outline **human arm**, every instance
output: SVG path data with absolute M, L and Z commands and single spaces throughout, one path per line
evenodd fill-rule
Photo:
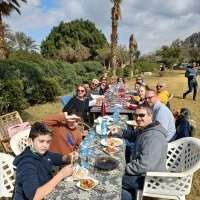
M 59 114 L 51 115 L 47 117 L 44 119 L 43 120 L 43 121 L 46 125 L 52 127 L 50 126 L 55 126 L 63 122 L 65 118 L 64 114 L 62 113 Z
M 47 195 L 51 192 L 53 191 L 53 190 L 56 186 L 57 185 L 66 177 L 70 176 L 73 172 L 73 165 L 68 165 L 64 167 L 63 167 L 52 179 L 45 184 L 41 186 L 38 188 L 37 189 L 35 194 L 33 200 L 41 200 Z

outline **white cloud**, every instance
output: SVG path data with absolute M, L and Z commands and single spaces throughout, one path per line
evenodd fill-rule
M 166 1 L 156 0 L 124 0 L 121 5 L 122 13 L 122 20 L 119 24 L 119 44 L 128 45 L 128 41 L 131 33 L 134 32 L 136 36 L 140 50 L 144 53 L 155 50 L 164 44 L 169 44 L 178 37 L 183 39 L 191 34 L 191 33 L 200 31 L 199 27 L 200 15 L 200 0 L 170 0 Z M 12 30 L 17 31 L 22 31 L 31 35 L 35 40 L 39 41 L 48 35 L 41 35 L 40 38 L 34 38 L 36 32 L 39 34 L 41 30 L 46 30 L 46 34 L 52 27 L 57 25 L 61 20 L 68 21 L 79 18 L 89 19 L 95 23 L 99 29 L 101 29 L 109 41 L 110 40 L 111 24 L 111 9 L 112 5 L 109 0 L 54 0 L 56 6 L 44 11 L 41 6 L 44 0 L 28 0 L 28 4 L 22 4 L 22 15 L 20 16 L 13 12 L 13 14 L 5 20 L 11 27 Z

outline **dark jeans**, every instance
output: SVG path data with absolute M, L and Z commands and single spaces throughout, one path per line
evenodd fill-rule
M 134 142 L 130 142 L 130 141 L 126 139 L 125 141 L 126 145 L 125 156 L 126 163 L 129 163 L 130 161 L 130 157 L 135 145 L 135 143 Z
M 136 191 L 139 189 L 143 189 L 144 181 L 144 177 L 142 176 L 134 176 L 124 175 L 122 181 L 122 200 L 135 200 L 136 198 Z
M 193 90 L 193 100 L 196 100 L 197 91 L 198 87 L 198 85 L 197 81 L 192 80 L 188 80 L 188 91 L 187 91 L 183 94 L 183 98 L 185 98 L 187 94 L 191 93 Z

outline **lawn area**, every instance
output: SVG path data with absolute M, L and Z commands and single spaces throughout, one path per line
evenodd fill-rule
M 182 107 L 186 107 L 190 109 L 192 113 L 192 118 L 197 122 L 197 126 L 196 137 L 200 138 L 200 130 L 198 124 L 199 120 L 200 122 L 200 117 L 199 113 L 200 109 L 200 100 L 196 101 L 197 102 L 192 101 L 192 96 L 188 96 L 184 101 L 182 98 L 183 90 L 184 92 L 187 88 L 187 81 L 185 77 L 184 76 L 184 72 L 182 71 L 174 71 L 176 72 L 166 74 L 162 77 L 154 76 L 145 78 L 145 81 L 149 86 L 153 87 L 156 85 L 157 81 L 163 81 L 166 83 L 168 91 L 174 94 L 174 97 L 171 102 L 171 106 L 172 110 L 175 109 L 179 109 Z M 40 120 L 44 117 L 50 114 L 61 112 L 62 107 L 60 101 L 58 100 L 57 102 L 53 103 L 49 103 L 42 105 L 31 107 L 25 110 L 22 116 L 24 120 L 29 121 L 35 121 Z M 199 200 L 200 198 L 200 172 L 197 172 L 194 177 L 193 181 L 193 185 L 191 194 L 189 195 L 187 199 L 190 200 Z M 134 81 L 129 81 L 129 85 L 130 87 L 134 85 Z

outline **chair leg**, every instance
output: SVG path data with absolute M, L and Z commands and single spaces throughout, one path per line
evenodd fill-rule
M 185 200 L 185 196 L 179 196 L 179 200 Z
M 143 191 L 141 190 L 137 190 L 136 195 L 136 200 L 142 200 L 143 198 Z

